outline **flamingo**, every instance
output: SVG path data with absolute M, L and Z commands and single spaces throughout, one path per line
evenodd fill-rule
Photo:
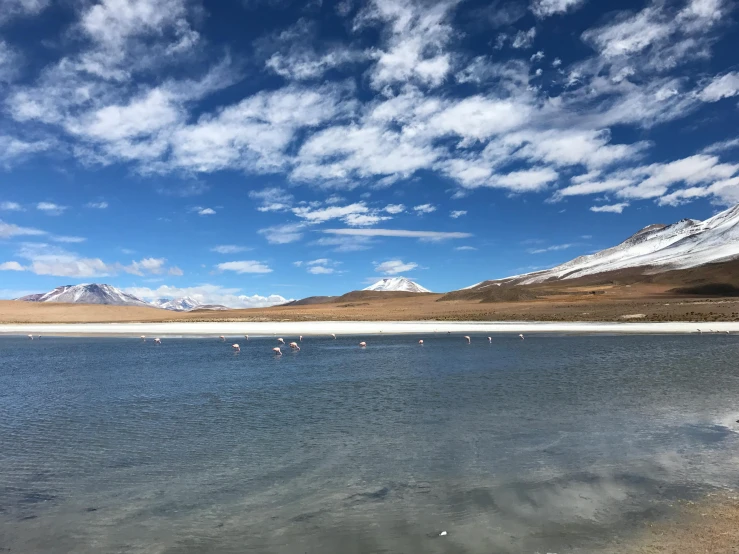
M 522 339 L 520 340 L 524 340 L 524 336 L 523 334 L 519 334 L 519 337 Z
M 492 337 L 488 337 L 489 344 L 490 343 L 492 343 Z
M 367 342 L 362 341 L 364 342 L 360 342 L 359 345 L 361 348 L 365 348 L 367 346 L 366 343 Z
M 300 349 L 299 345 L 295 342 L 291 342 L 289 345 L 291 349 L 295 350 L 300 351 Z
M 299 342 L 302 342 L 303 336 L 301 336 L 303 335 L 299 336 Z
M 248 335 L 244 335 L 245 339 L 246 340 L 248 341 L 249 340 L 249 336 Z
M 282 353 L 279 347 L 275 347 L 271 350 L 278 356 L 282 356 Z
M 144 335 L 142 335 L 140 336 L 141 340 L 145 342 L 146 338 L 146 336 Z
M 155 338 L 154 341 L 155 344 L 161 345 L 161 339 L 159 338 Z
M 222 342 L 225 342 L 225 336 L 222 335 L 218 338 L 220 338 Z
M 279 338 L 278 337 L 277 342 L 283 345 L 285 344 L 285 342 L 283 338 Z
M 471 338 L 469 336 L 465 336 L 464 339 L 466 339 L 469 345 L 471 342 Z
M 418 343 L 419 345 L 423 345 L 424 343 L 424 341 L 423 340 L 419 340 Z
M 28 337 L 30 340 L 34 340 L 34 338 L 32 334 L 29 334 Z
M 238 344 L 233 344 L 232 347 L 233 350 L 238 353 L 239 351 L 240 353 L 240 345 Z
M 336 335 L 335 334 L 331 334 L 331 336 L 334 338 L 332 339 L 336 339 Z

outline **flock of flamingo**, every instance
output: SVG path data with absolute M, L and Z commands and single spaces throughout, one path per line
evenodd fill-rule
M 289 345 L 292 351 L 300 351 L 301 349 L 298 342 L 290 342 Z M 276 356 L 282 356 L 282 351 L 279 345 L 271 349 Z M 235 343 L 230 346 L 235 353 L 241 352 L 240 344 Z M 276 338 L 277 342 L 283 347 L 286 341 L 282 338 Z M 367 344 L 364 340 L 357 345 L 361 348 L 366 348 Z M 154 343 L 158 345 L 162 344 L 161 339 L 157 337 L 158 338 L 154 338 Z M 471 344 L 471 336 L 465 336 L 463 337 L 467 342 L 467 344 Z M 220 342 L 226 342 L 226 337 L 223 335 L 219 336 Z M 417 343 L 421 346 L 424 346 L 424 340 L 420 339 Z M 146 342 L 146 335 L 141 335 L 141 340 Z M 523 334 L 519 334 L 518 336 L 522 341 L 525 338 Z M 300 335 L 298 341 L 302 342 L 304 336 Z M 329 335 L 336 341 L 336 335 L 334 334 Z M 245 340 L 249 341 L 249 335 L 244 335 Z M 489 343 L 492 343 L 492 337 L 487 337 Z M 33 335 L 27 335 L 33 340 Z
M 294 351 L 300 351 L 300 347 L 297 342 L 290 342 L 289 347 Z M 235 343 L 231 345 L 234 352 L 240 352 L 241 350 L 239 343 Z M 275 355 L 281 356 L 282 352 L 280 347 L 274 347 L 272 350 Z M 41 335 L 28 334 L 28 338 L 32 340 L 40 338 Z M 366 348 L 367 344 L 364 340 L 357 345 L 361 348 Z M 162 344 L 161 338 L 154 338 L 154 343 L 158 345 Z M 277 341 L 280 345 L 285 345 L 285 340 L 282 338 L 278 338 Z M 471 344 L 471 336 L 465 336 L 463 337 L 467 342 L 467 344 Z M 223 343 L 227 339 L 224 335 L 218 336 Z M 722 333 L 719 331 L 707 330 L 708 333 Z M 142 341 L 146 341 L 146 335 L 141 335 L 140 337 Z M 525 339 L 524 334 L 519 334 L 518 336 L 521 340 Z M 424 341 L 422 339 L 417 342 L 422 346 L 424 345 Z M 492 337 L 488 336 L 487 338 L 489 343 L 492 343 Z M 299 338 L 299 342 L 302 342 L 304 336 L 300 335 Z M 249 341 L 249 335 L 244 335 L 245 340 Z M 696 330 L 700 335 L 704 332 L 700 329 Z M 329 335 L 334 339 L 336 339 L 336 335 L 334 334 Z M 730 331 L 725 331 L 725 334 L 731 334 Z

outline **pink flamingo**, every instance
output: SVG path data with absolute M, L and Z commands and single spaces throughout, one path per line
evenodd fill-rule
M 244 335 L 245 339 L 246 340 L 248 341 L 249 340 L 249 336 L 248 335 Z
M 367 346 L 366 342 L 362 341 L 364 342 L 360 342 L 359 345 L 361 348 L 365 348 Z
M 146 340 L 146 336 L 144 335 L 142 335 L 140 336 L 141 340 L 145 342 Z
M 285 342 L 283 338 L 279 338 L 277 339 L 278 343 L 279 343 L 283 345 L 285 344 Z
M 418 343 L 419 345 L 423 345 L 424 343 L 424 342 L 422 339 L 418 341 Z
M 299 336 L 299 342 L 302 342 L 303 336 L 301 336 L 303 335 Z
M 275 347 L 271 350 L 278 356 L 282 356 L 282 353 L 279 347 Z
M 225 336 L 222 335 L 218 338 L 220 338 L 222 342 L 225 342 Z
M 520 340 L 524 340 L 525 339 L 523 334 L 519 334 L 519 337 L 522 339 Z
M 331 336 L 334 338 L 332 339 L 336 339 L 336 335 L 335 334 L 331 334 Z
M 300 351 L 300 349 L 299 345 L 295 342 L 291 342 L 289 345 L 291 349 L 295 350 Z
M 489 343 L 492 343 L 492 337 L 488 337 Z
M 29 334 L 28 337 L 30 340 L 34 340 L 34 338 L 32 334 Z
M 160 345 L 161 345 L 161 339 L 159 338 L 155 338 L 154 341 L 155 344 Z
M 240 353 L 240 345 L 238 344 L 233 344 L 232 347 L 233 350 L 238 353 L 239 351 Z
M 464 339 L 466 339 L 469 345 L 471 342 L 471 338 L 468 336 L 464 336 Z

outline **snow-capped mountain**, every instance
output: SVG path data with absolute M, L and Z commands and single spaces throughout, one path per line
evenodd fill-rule
M 420 293 L 429 293 L 431 291 L 408 279 L 401 277 L 396 277 L 392 278 L 384 278 L 362 290 L 369 291 L 381 291 L 385 292 L 392 291 L 396 292 L 398 291 Z
M 685 219 L 670 225 L 655 224 L 644 228 L 620 244 L 591 255 L 583 256 L 548 270 L 516 276 L 494 282 L 498 284 L 533 284 L 551 280 L 568 279 L 628 268 L 644 267 L 646 272 L 651 273 L 690 268 L 712 263 L 727 261 L 739 258 L 739 204 L 704 221 Z
M 29 295 L 16 299 L 18 300 L 34 302 L 79 303 L 86 304 L 100 304 L 126 306 L 152 307 L 150 304 L 132 295 L 126 293 L 115 287 L 104 284 L 81 284 L 61 286 L 46 293 Z
M 189 296 L 174 299 L 170 298 L 160 298 L 151 302 L 151 305 L 163 309 L 174 311 L 189 311 L 200 307 L 201 303 L 195 299 Z

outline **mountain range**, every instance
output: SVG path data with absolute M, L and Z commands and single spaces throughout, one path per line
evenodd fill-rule
M 690 273 L 690 277 L 682 280 L 687 283 L 705 285 L 710 280 L 734 286 L 739 283 L 739 278 L 731 262 L 739 259 L 739 204 L 704 221 L 685 219 L 672 224 L 652 224 L 642 229 L 616 246 L 588 255 L 579 257 L 550 269 L 482 282 L 447 294 L 444 299 L 523 300 L 535 298 L 537 294 L 529 289 L 533 286 L 551 286 L 562 283 L 586 281 L 592 283 L 617 278 L 623 280 L 626 275 L 632 280 L 665 280 L 680 283 L 674 274 Z M 150 307 L 182 312 L 196 310 L 228 310 L 226 306 L 202 304 L 193 297 L 159 298 L 149 303 L 108 284 L 63 285 L 49 292 L 25 296 L 17 300 L 33 302 L 55 302 Z M 382 279 L 360 291 L 355 291 L 339 296 L 311 297 L 288 303 L 288 305 L 304 305 L 337 302 L 351 302 L 390 293 L 413 296 L 431 291 L 403 276 Z M 708 280 L 706 267 L 716 274 Z M 696 276 L 700 271 L 706 276 Z M 720 275 L 721 282 L 715 280 Z
M 159 298 L 150 303 L 110 285 L 104 284 L 80 284 L 78 285 L 67 285 L 58 287 L 49 292 L 29 295 L 16 299 L 20 301 L 35 302 L 94 304 L 125 306 L 151 307 L 180 312 L 198 310 L 229 310 L 226 306 L 206 304 L 202 304 L 194 298 L 187 296 L 175 299 L 169 298 Z

